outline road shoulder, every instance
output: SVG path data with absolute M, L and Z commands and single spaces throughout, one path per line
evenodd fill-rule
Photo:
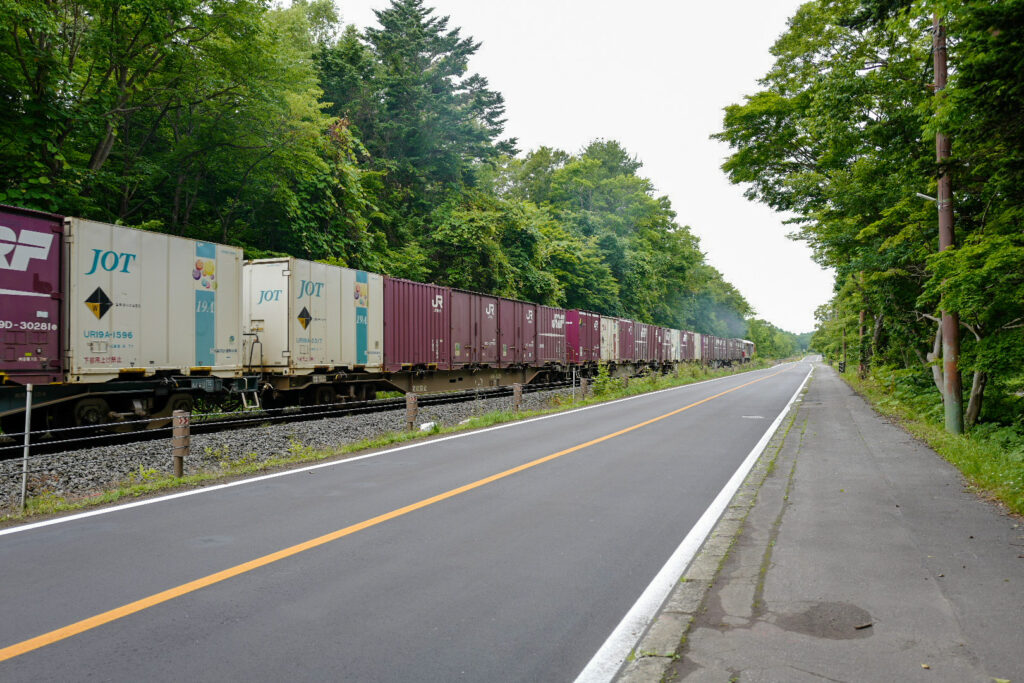
M 966 490 L 959 474 L 931 450 L 873 412 L 829 367 L 819 365 L 801 401 L 795 403 L 704 545 L 644 635 L 617 680 L 633 682 L 667 680 L 713 681 L 892 680 L 991 681 L 995 679 L 1024 680 L 1019 654 L 1024 648 L 1018 613 L 1024 600 L 1024 526 Z

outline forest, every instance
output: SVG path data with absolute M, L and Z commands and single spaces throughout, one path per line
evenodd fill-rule
M 873 378 L 920 414 L 942 421 L 943 401 L 961 400 L 944 389 L 943 341 L 939 321 L 946 311 L 960 337 L 960 356 L 950 358 L 963 379 L 963 422 L 969 431 L 999 433 L 1012 457 L 1024 462 L 1024 151 L 1024 0 L 945 2 L 912 2 L 908 0 L 812 0 L 801 7 L 773 47 L 774 65 L 760 81 L 760 91 L 727 108 L 719 137 L 733 149 L 723 169 L 749 196 L 789 216 L 795 238 L 809 243 L 819 264 L 836 270 L 834 298 L 815 313 L 819 324 L 811 345 L 835 361 L 845 357 L 862 378 Z M 954 242 L 940 252 L 936 200 L 943 177 L 952 185 Z M 951 142 L 949 158 L 937 156 L 937 132 Z M 942 88 L 935 54 L 946 62 L 948 80 Z M 945 49 L 934 41 L 937 27 L 945 36 Z
M 641 171 L 641 162 L 613 139 L 597 139 L 578 152 L 546 147 L 524 152 L 505 134 L 505 99 L 468 65 L 481 44 L 420 0 L 395 0 L 377 13 L 378 26 L 360 30 L 343 24 L 331 0 L 296 0 L 286 7 L 263 0 L 22 0 L 0 3 L 0 101 L 0 202 L 242 246 L 248 259 L 286 254 L 355 268 L 730 337 L 745 337 L 754 312 L 744 297 L 707 262 L 697 239 Z M 752 331 L 765 354 L 788 355 L 799 347 L 795 336 L 754 319 Z

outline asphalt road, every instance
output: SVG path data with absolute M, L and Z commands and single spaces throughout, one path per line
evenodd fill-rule
M 810 364 L 800 363 L 734 376 L 546 418 L 440 440 L 384 454 L 0 536 L 0 680 L 138 680 L 571 681 L 589 661 L 804 380 Z

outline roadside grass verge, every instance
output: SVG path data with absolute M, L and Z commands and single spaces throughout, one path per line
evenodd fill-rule
M 254 475 L 332 459 L 341 459 L 411 441 L 428 439 L 434 436 L 484 428 L 504 423 L 536 417 L 729 375 L 770 367 L 766 361 L 756 360 L 742 368 L 709 370 L 691 366 L 681 367 L 678 378 L 671 374 L 631 378 L 627 381 L 608 377 L 606 372 L 592 380 L 587 397 L 564 395 L 553 396 L 547 408 L 516 413 L 509 410 L 493 411 L 469 418 L 458 425 L 435 428 L 425 432 L 418 430 L 386 433 L 370 438 L 325 449 L 315 449 L 294 441 L 285 453 L 268 459 L 260 459 L 253 453 L 232 458 L 225 452 L 212 452 L 219 462 L 219 469 L 188 474 L 180 478 L 152 469 L 139 469 L 122 482 L 94 493 L 68 497 L 45 491 L 36 494 L 27 500 L 25 514 L 15 511 L 0 515 L 0 523 L 20 521 L 31 517 L 72 512 L 173 490 L 208 485 L 243 476 Z
M 847 383 L 870 402 L 879 413 L 897 419 L 906 430 L 926 443 L 945 459 L 958 468 L 972 486 L 983 495 L 1000 502 L 1016 515 L 1024 515 L 1024 442 L 1012 427 L 994 428 L 990 426 L 979 426 L 964 435 L 955 435 L 946 432 L 941 421 L 941 404 L 935 409 L 923 408 L 919 397 L 901 390 L 898 378 L 886 375 L 880 376 L 874 374 L 862 380 L 852 368 L 841 375 Z M 931 403 L 935 404 L 935 397 L 930 397 Z

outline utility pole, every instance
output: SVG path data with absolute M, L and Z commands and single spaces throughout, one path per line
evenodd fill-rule
M 963 434 L 962 384 L 959 369 L 960 344 L 958 314 L 942 309 L 941 316 L 945 427 L 948 433 Z M 939 252 L 954 248 L 954 224 L 952 191 L 947 162 L 951 155 L 951 140 L 941 131 L 936 133 L 936 158 L 938 166 L 938 177 L 937 204 L 939 228 Z M 945 27 L 937 13 L 933 17 L 933 52 L 935 79 L 935 96 L 940 97 L 947 84 L 947 56 Z

